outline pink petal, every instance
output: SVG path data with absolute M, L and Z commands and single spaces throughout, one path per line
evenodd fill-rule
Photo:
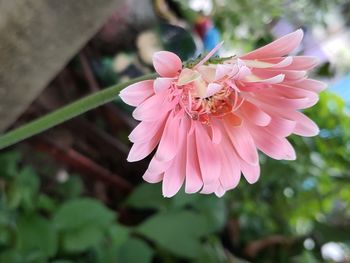
M 146 80 L 144 81 L 138 82 L 129 86 L 121 91 L 119 95 L 122 100 L 127 104 L 133 106 L 137 106 L 143 102 L 152 95 L 154 94 L 153 87 L 153 80 Z
M 263 103 L 269 106 L 273 106 L 280 109 L 305 109 L 310 107 L 316 104 L 318 100 L 318 97 L 308 98 L 299 98 L 291 99 L 283 97 L 277 96 L 275 95 L 277 94 L 269 93 L 268 95 L 266 91 L 264 95 L 259 94 L 258 99 L 252 98 L 249 100 L 254 101 L 255 105 L 260 105 L 260 103 Z
M 225 120 L 224 125 L 227 133 L 233 146 L 234 146 L 237 152 L 242 159 L 251 164 L 255 164 L 258 163 L 258 155 L 256 147 L 249 131 L 245 126 L 246 125 L 239 126 L 235 126 L 231 125 L 226 121 Z
M 220 184 L 215 192 L 215 195 L 218 197 L 222 197 L 225 193 L 226 192 L 222 186 Z
M 163 197 L 171 197 L 175 195 L 180 189 L 184 181 L 185 177 L 185 162 L 186 154 L 185 152 L 182 154 L 177 155 L 173 161 L 171 166 L 166 171 L 164 174 L 162 186 Z
M 274 84 L 283 82 L 285 77 L 283 74 L 279 74 L 279 75 L 263 78 L 265 77 L 257 77 L 253 75 L 251 76 L 246 77 L 243 81 L 249 83 L 261 83 Z
M 206 96 L 208 84 L 201 78 L 194 80 L 194 86 L 196 89 L 197 93 L 200 98 L 205 98 Z
M 165 77 L 175 77 L 178 72 L 182 69 L 182 62 L 180 58 L 175 54 L 171 52 L 165 51 L 158 51 L 160 52 L 156 52 L 153 56 L 153 65 L 156 71 L 160 76 Z
M 318 100 L 318 94 L 312 91 L 295 87 L 291 84 L 285 85 L 287 84 L 274 84 L 266 91 L 270 94 L 272 93 L 274 94 L 293 99 L 294 98 L 308 98 L 312 100 Z M 267 92 L 265 91 L 261 91 L 265 93 Z
M 168 169 L 171 164 L 171 161 L 173 160 L 167 161 L 163 161 L 165 162 L 160 161 L 155 157 L 157 156 L 153 156 L 153 158 L 151 160 L 147 170 L 149 173 L 156 174 L 161 174 L 166 170 Z
M 154 91 L 155 93 L 159 93 L 165 90 L 170 88 L 174 79 L 172 78 L 156 78 L 154 81 Z
M 180 116 L 176 115 L 177 116 L 173 116 L 173 113 L 171 113 L 165 125 L 165 126 L 157 151 L 155 155 L 158 160 L 162 162 L 164 162 L 172 160 L 175 156 L 178 151 L 179 147 L 178 146 L 179 141 L 180 123 Z
M 288 66 L 293 63 L 293 58 L 291 57 L 282 57 L 278 58 L 271 59 L 257 60 L 244 60 L 244 62 L 248 67 L 255 68 L 284 68 Z
M 210 83 L 215 81 L 216 67 L 209 65 L 204 65 L 197 68 L 198 73 L 199 72 L 201 76 L 206 82 Z
M 220 181 L 218 180 L 213 181 L 215 182 L 208 183 L 204 183 L 203 187 L 200 193 L 205 194 L 210 194 L 215 193 L 220 186 Z
M 272 66 L 271 68 L 286 68 L 290 66 L 293 62 L 295 57 L 282 57 L 282 60 Z
M 296 122 L 292 120 L 280 117 L 281 116 L 273 115 L 271 121 L 269 124 L 265 129 L 269 132 L 275 136 L 280 137 L 286 137 L 293 133 L 294 130 L 296 125 Z
M 185 192 L 188 193 L 193 193 L 197 192 L 201 189 L 203 185 L 203 181 L 201 175 L 199 163 L 198 158 L 197 148 L 195 139 L 195 135 L 193 133 L 187 135 L 187 156 L 186 171 Z
M 239 110 L 243 118 L 259 126 L 265 126 L 269 124 L 271 120 L 271 117 L 265 112 L 259 108 L 255 105 L 246 101 L 242 104 L 242 105 Z
M 154 150 L 158 143 L 160 139 L 160 132 L 157 133 L 151 140 L 143 142 L 138 142 L 134 143 L 130 150 L 127 160 L 129 162 L 135 162 L 145 158 L 147 156 Z
M 308 137 L 315 136 L 319 133 L 319 129 L 316 123 L 302 113 L 300 112 L 295 112 L 291 113 L 290 117 L 296 121 L 296 125 L 294 131 L 295 134 Z
M 236 67 L 237 74 L 238 72 L 238 67 L 234 65 L 230 64 L 218 64 L 216 70 L 215 76 L 215 80 L 219 80 L 231 74 Z
M 265 79 L 269 79 L 281 74 L 284 75 L 284 81 L 294 82 L 303 80 L 304 79 L 306 75 L 306 71 L 285 70 L 283 70 L 285 69 L 255 69 L 253 70 L 253 74 L 254 74 L 260 78 Z M 273 84 L 275 83 L 270 83 Z
M 254 128 L 250 129 L 253 131 L 252 136 L 253 134 L 254 141 L 259 150 L 263 152 L 267 155 L 277 160 L 294 160 L 296 159 L 296 155 L 294 149 L 288 141 L 287 139 L 279 137 L 276 137 L 269 133 L 263 129 L 252 129 Z
M 283 69 L 290 70 L 303 70 L 301 71 L 309 70 L 313 68 L 319 64 L 319 60 L 317 57 L 307 56 L 297 56 L 293 57 L 293 62 L 288 66 Z
M 282 68 L 285 70 L 300 70 L 302 71 L 309 70 L 316 66 L 319 62 L 318 58 L 317 57 L 307 56 L 294 56 L 292 57 L 278 57 L 262 59 L 261 61 L 265 63 L 271 64 L 273 66 L 268 67 L 269 68 Z M 263 68 L 267 68 L 267 67 L 260 67 Z
M 178 78 L 177 86 L 182 86 L 192 82 L 200 78 L 201 78 L 201 74 L 198 72 L 191 69 L 185 68 L 181 71 L 181 72 Z
M 146 182 L 151 183 L 158 183 L 162 181 L 163 179 L 164 173 L 159 174 L 157 173 L 153 173 L 147 170 L 146 170 L 145 174 L 144 172 L 143 178 Z
M 252 92 L 256 92 L 262 90 L 264 90 L 270 87 L 270 84 L 266 83 L 250 82 L 243 84 L 239 86 L 239 90 L 241 91 Z
M 259 163 L 255 165 L 253 165 L 249 164 L 242 160 L 240 162 L 240 167 L 244 176 L 248 182 L 248 183 L 253 184 L 258 181 L 258 180 L 260 176 L 260 167 Z
M 195 134 L 197 150 L 198 158 L 201 172 L 204 185 L 209 184 L 217 180 L 220 174 L 221 170 L 221 166 L 217 150 L 211 140 L 207 132 L 201 123 L 195 122 Z
M 241 126 L 242 124 L 242 119 L 235 114 L 233 113 L 229 114 L 228 114 L 224 116 L 223 121 L 227 123 L 228 123 L 229 126 Z
M 212 96 L 222 89 L 223 87 L 222 85 L 215 83 L 211 83 L 207 86 L 206 95 L 203 97 L 206 98 Z
M 222 128 L 218 120 L 214 118 L 212 118 L 211 121 L 211 138 L 213 143 L 215 144 L 219 144 L 221 142 L 222 136 Z
M 240 175 L 241 173 L 239 161 L 234 149 L 233 149 L 232 145 L 229 140 L 226 134 L 226 136 L 223 136 L 223 142 L 221 146 L 220 147 L 221 153 L 222 169 L 220 177 L 220 183 L 224 190 L 229 190 L 235 188 L 238 184 L 240 180 Z
M 310 79 L 306 79 L 302 81 L 297 83 L 293 84 L 293 86 L 304 89 L 312 91 L 318 93 L 326 89 L 327 85 L 324 83 L 316 80 Z
M 169 102 L 167 99 L 167 91 L 166 91 L 159 93 L 152 96 L 139 105 L 134 111 L 132 115 L 136 120 L 145 121 L 154 121 L 164 117 L 170 110 L 174 108 L 175 104 L 177 104 L 177 101 L 173 100 L 175 101 Z
M 237 74 L 233 76 L 234 79 L 238 79 L 239 80 L 243 79 L 252 74 L 251 69 L 244 65 L 239 67 L 239 70 Z M 237 63 L 239 63 L 239 61 L 241 60 L 237 59 Z
M 189 121 L 186 115 L 181 121 L 179 133 L 179 143 L 182 145 L 179 145 L 179 151 L 169 168 L 165 171 L 163 181 L 162 188 L 164 197 L 171 197 L 175 195 L 179 191 L 185 179 L 186 171 L 186 163 L 187 157 L 186 153 L 187 147 L 187 133 L 189 129 Z
M 241 57 L 243 59 L 257 59 L 273 57 L 280 57 L 290 53 L 292 51 L 298 47 L 303 37 L 303 32 L 300 28 L 299 30 L 295 31 L 280 38 L 267 45 L 262 47 L 247 54 Z
M 165 122 L 165 118 L 167 116 L 164 116 L 164 118 L 156 121 L 150 122 L 143 121 L 138 124 L 130 134 L 128 139 L 132 142 L 142 142 L 150 140 L 153 136 L 155 136 L 157 132 L 161 129 L 161 131 L 164 127 Z

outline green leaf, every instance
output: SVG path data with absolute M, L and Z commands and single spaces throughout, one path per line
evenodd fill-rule
M 56 259 L 58 260 L 50 261 L 50 263 L 74 263 L 74 261 L 63 259 Z
M 143 183 L 138 186 L 131 194 L 125 203 L 131 207 L 141 209 L 157 209 L 155 210 L 163 209 L 168 206 L 169 202 L 169 200 L 164 198 L 161 193 L 161 185 L 159 184 L 147 184 Z
M 37 207 L 37 209 L 43 210 L 47 212 L 52 213 L 55 211 L 57 205 L 56 204 L 55 200 L 49 196 L 45 194 L 40 194 L 38 198 Z
M 13 249 L 15 250 L 7 250 L 0 253 L 0 262 L 13 263 L 23 263 L 23 259 L 21 255 L 18 250 Z
M 178 208 L 191 207 L 193 208 L 201 214 L 204 215 L 208 225 L 208 233 L 214 232 L 219 230 L 223 228 L 226 222 L 227 216 L 227 210 L 225 206 L 225 202 L 224 198 L 218 198 L 214 196 L 210 195 L 190 194 L 186 194 L 182 189 L 175 197 L 171 199 L 172 203 L 172 207 Z
M 76 176 L 70 176 L 68 180 L 58 186 L 57 191 L 64 199 L 70 199 L 77 198 L 82 194 L 83 190 L 83 183 L 80 177 Z
M 78 229 L 71 230 L 64 233 L 62 238 L 63 242 L 63 249 L 67 252 L 83 252 L 88 249 L 94 246 L 95 246 L 101 242 L 104 236 L 104 231 L 100 227 L 92 225 L 87 225 L 86 227 L 82 227 Z
M 17 233 L 18 241 L 18 249 L 23 252 L 27 253 L 35 251 L 38 251 L 42 254 L 47 258 L 56 254 L 57 248 L 57 240 L 58 242 L 57 234 L 55 230 L 50 221 L 40 216 L 35 214 L 29 215 L 24 215 L 20 217 L 17 223 L 18 235 Z
M 179 256 L 190 258 L 196 257 L 201 248 L 200 238 L 207 233 L 207 224 L 204 218 L 201 216 L 192 212 L 186 211 L 179 212 L 175 212 L 161 213 L 151 217 L 137 228 L 137 231 L 167 250 Z
M 182 208 L 187 206 L 191 206 L 195 205 L 196 202 L 203 197 L 203 195 L 197 194 L 186 194 L 184 191 L 184 189 L 182 189 L 171 199 L 172 205 L 172 206 L 178 208 Z
M 18 173 L 18 164 L 21 158 L 21 156 L 19 152 L 15 151 L 7 151 L 9 152 L 2 153 L 0 157 L 0 177 L 4 177 L 4 178 L 8 179 L 11 177 L 15 177 Z
M 143 241 L 138 239 L 132 238 L 128 240 L 120 247 L 118 255 L 118 261 L 116 262 L 129 263 L 150 263 L 152 260 L 153 254 L 154 254 L 152 249 Z
M 224 263 L 228 261 L 226 257 L 225 258 L 225 253 L 221 247 L 219 251 L 217 248 L 207 245 L 205 246 L 203 246 L 202 249 L 198 255 L 198 256 L 194 262 L 195 263 Z
M 112 242 L 115 246 L 119 246 L 127 240 L 129 236 L 130 232 L 130 231 L 127 227 L 117 224 L 113 224 L 109 229 L 109 233 L 111 237 Z
M 0 222 L 0 247 L 5 246 L 9 243 L 10 243 L 13 238 L 13 234 L 11 230 L 12 230 L 10 226 L 8 224 L 2 225 Z
M 101 203 L 96 200 L 88 198 L 81 198 L 66 202 L 58 209 L 54 217 L 54 222 L 57 228 L 61 230 L 71 230 L 79 228 L 87 225 L 107 227 L 116 217 L 115 213 L 107 208 Z
M 108 230 L 108 242 L 102 243 L 97 247 L 95 247 L 96 257 L 97 262 L 120 262 L 117 260 L 119 248 L 129 239 L 129 230 L 127 227 L 117 224 L 113 224 Z
M 207 229 L 208 233 L 209 233 L 221 230 L 224 226 L 226 222 L 227 218 L 227 211 L 225 206 L 225 202 L 223 198 L 217 198 L 214 196 L 209 196 L 205 195 L 207 196 L 201 196 L 194 205 L 194 207 L 198 211 L 203 215 L 204 215 L 207 222 Z
M 350 227 L 348 226 L 332 226 L 331 224 L 323 223 L 316 222 L 314 226 L 314 230 L 317 236 L 323 244 L 331 241 L 336 242 L 350 242 L 350 237 L 349 235 L 350 231 Z
M 20 171 L 11 185 L 9 191 L 9 207 L 16 208 L 20 206 L 27 210 L 33 210 L 36 204 L 37 192 L 38 194 L 40 183 L 39 178 L 33 169 L 29 167 L 25 167 Z

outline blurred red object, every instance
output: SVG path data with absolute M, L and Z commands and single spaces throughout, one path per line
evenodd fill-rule
M 211 19 L 209 17 L 203 16 L 199 16 L 199 17 L 196 22 L 195 25 L 194 29 L 197 34 L 203 39 L 207 31 L 212 27 L 213 27 L 213 23 Z

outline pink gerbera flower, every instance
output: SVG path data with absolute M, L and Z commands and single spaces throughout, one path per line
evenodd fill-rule
M 179 57 L 173 53 L 165 51 L 155 53 L 153 59 L 154 68 L 161 77 L 154 80 L 141 81 L 126 88 L 119 94 L 123 101 L 136 108 L 132 116 L 141 122 L 132 132 L 129 137 L 133 144 L 127 160 L 132 162 L 141 160 L 157 149 L 143 177 L 147 182 L 154 183 L 163 181 L 163 196 L 168 197 L 174 196 L 185 183 L 185 193 L 194 193 L 199 191 L 206 194 L 214 193 L 220 197 L 228 190 L 235 188 L 239 182 L 242 173 L 249 183 L 254 183 L 258 180 L 260 172 L 258 150 L 277 160 L 295 160 L 296 154 L 286 137 L 293 133 L 302 136 L 315 136 L 319 131 L 315 123 L 298 110 L 312 107 L 318 100 L 318 93 L 326 87 L 323 83 L 308 78 L 305 72 L 318 64 L 314 57 L 300 56 L 285 56 L 300 44 L 304 33 L 300 29 L 263 47 L 242 56 L 222 59 L 210 58 L 221 45 L 212 50 L 202 61 L 191 63 L 184 67 Z

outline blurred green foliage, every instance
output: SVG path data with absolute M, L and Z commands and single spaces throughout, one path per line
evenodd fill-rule
M 202 238 L 208 239 L 210 235 L 221 229 L 225 223 L 226 217 L 224 204 L 222 199 L 214 199 L 207 196 L 203 198 L 182 194 L 173 199 L 163 199 L 159 185 L 140 185 L 125 202 L 125 206 L 143 210 L 148 209 L 157 212 L 135 227 L 124 226 L 117 222 L 117 213 L 109 209 L 100 202 L 94 199 L 81 196 L 82 183 L 78 177 L 70 177 L 68 181 L 62 184 L 57 184 L 54 192 L 50 196 L 40 191 L 40 178 L 30 167 L 20 165 L 20 156 L 18 152 L 7 152 L 0 155 L 1 168 L 0 173 L 1 197 L 0 201 L 0 262 L 17 263 L 30 262 L 110 262 L 143 263 L 151 262 L 154 255 L 158 253 L 160 257 L 169 258 L 169 262 L 173 262 L 173 255 L 185 258 L 196 260 L 205 253 L 212 254 L 208 249 L 202 247 Z
M 57 185 L 54 193 L 49 196 L 40 190 L 40 179 L 31 167 L 20 165 L 20 156 L 18 152 L 1 153 L 0 160 L 0 185 L 1 189 L 0 196 L 0 262 L 15 263 L 26 263 L 53 262 L 57 263 L 80 262 L 150 262 L 153 252 L 149 245 L 144 240 L 133 238 L 130 234 L 130 229 L 117 223 L 116 218 L 118 214 L 109 209 L 102 203 L 92 198 L 82 197 L 82 183 L 79 177 L 70 177 L 68 181 Z M 138 257 L 123 255 L 125 250 L 138 250 Z
M 310 28 L 315 25 L 322 26 L 326 24 L 326 18 L 330 11 L 336 9 L 341 12 L 346 23 L 350 24 L 350 2 L 347 0 L 299 0 L 286 1 L 282 0 L 212 0 L 213 8 L 211 13 L 209 14 L 220 31 L 226 44 L 230 44 L 245 51 L 249 51 L 256 47 L 257 42 L 261 41 L 265 43 L 271 40 L 270 30 L 274 23 L 283 18 L 298 27 L 306 27 Z M 198 13 L 191 9 L 189 0 L 173 0 L 179 4 L 182 14 L 189 23 L 193 24 L 198 16 Z
M 189 195 L 182 192 L 170 199 L 163 198 L 161 194 L 161 186 L 142 183 L 120 205 L 120 209 L 136 222 L 131 225 L 121 224 L 118 219 L 120 213 L 112 210 L 96 199 L 83 196 L 83 184 L 79 177 L 71 175 L 65 183 L 56 183 L 53 192 L 46 193 L 38 175 L 32 168 L 22 162 L 20 154 L 16 151 L 0 153 L 0 262 L 13 263 L 34 263 L 47 262 L 58 263 L 81 262 L 113 262 L 132 263 L 167 262 L 219 263 L 232 262 L 246 262 L 243 258 L 252 262 L 331 262 L 323 260 L 320 248 L 329 241 L 340 242 L 345 247 L 350 245 L 350 211 L 349 207 L 350 195 L 350 174 L 348 170 L 350 163 L 350 118 L 341 99 L 329 93 L 323 93 L 318 105 L 307 112 L 318 124 L 321 128 L 320 136 L 312 138 L 291 137 L 292 142 L 296 149 L 298 160 L 291 162 L 280 162 L 261 156 L 262 177 L 255 185 L 249 185 L 243 178 L 237 189 L 228 193 L 222 198 L 197 194 Z

